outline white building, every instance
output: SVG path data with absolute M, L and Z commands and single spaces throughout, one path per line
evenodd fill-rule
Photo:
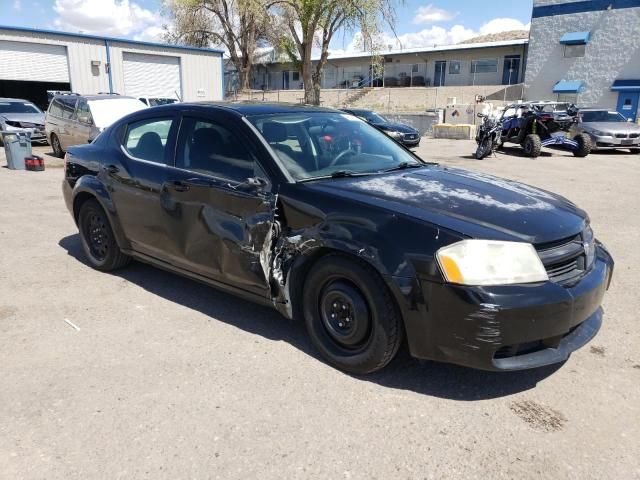
M 400 87 L 493 85 L 514 85 L 522 82 L 528 39 L 523 39 L 480 43 L 473 43 L 382 51 L 378 53 L 383 59 L 383 67 L 371 66 L 371 52 L 330 55 L 323 72 L 321 83 L 322 88 L 352 88 L 357 86 Z M 294 90 L 302 88 L 302 77 L 291 62 L 280 62 L 271 60 L 268 56 L 253 67 L 252 88 L 264 90 Z
M 221 50 L 175 46 L 80 34 L 12 27 L 0 26 L 0 97 L 13 97 L 29 99 L 42 107 L 47 105 L 47 90 L 67 90 L 82 94 L 117 93 L 122 95 L 174 97 L 186 101 L 223 100 L 223 66 Z
M 638 117 L 640 90 L 640 0 L 534 0 L 525 83 L 525 91 L 527 100 L 551 100 L 570 101 L 582 106 L 595 106 L 616 109 L 625 116 L 635 121 Z

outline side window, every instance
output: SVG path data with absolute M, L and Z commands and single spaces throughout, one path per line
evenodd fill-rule
M 62 110 L 61 118 L 66 119 L 71 119 L 75 118 L 75 107 L 77 99 L 75 98 L 60 98 L 60 102 Z
M 249 178 L 256 176 L 256 164 L 244 141 L 231 130 L 220 124 L 205 120 L 189 117 L 185 117 L 182 122 L 176 157 L 175 167 L 200 173 L 242 182 Z
M 125 133 L 123 145 L 126 151 L 132 156 L 136 158 L 160 164 L 165 164 L 165 150 L 173 120 L 170 118 L 152 118 L 129 124 Z
M 91 112 L 87 101 L 81 98 L 78 102 L 76 114 L 78 121 L 89 125 L 93 124 Z
M 62 108 L 59 100 L 55 99 L 52 102 L 48 113 L 53 116 L 58 117 L 62 117 Z

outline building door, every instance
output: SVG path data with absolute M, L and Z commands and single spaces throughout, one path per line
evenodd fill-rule
M 289 71 L 283 71 L 282 73 L 282 77 L 283 89 L 288 91 L 290 83 L 289 80 Z
M 640 92 L 619 92 L 618 96 L 618 100 L 617 111 L 627 118 L 634 122 L 636 121 L 640 96 Z
M 508 55 L 510 56 L 505 56 L 504 61 L 502 83 L 504 85 L 513 85 L 519 83 L 519 77 L 520 63 L 521 59 L 520 55 Z
M 135 97 L 165 97 L 182 99 L 181 74 L 180 57 L 123 52 L 124 94 Z
M 446 61 L 435 61 L 435 65 L 434 86 L 445 86 L 446 66 Z

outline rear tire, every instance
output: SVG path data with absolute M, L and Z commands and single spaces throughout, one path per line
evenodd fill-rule
M 313 344 L 328 363 L 346 372 L 354 374 L 367 374 L 381 369 L 393 359 L 399 349 L 403 336 L 402 319 L 391 293 L 377 271 L 363 262 L 357 261 L 340 254 L 329 254 L 318 261 L 313 267 L 305 282 L 302 295 L 305 324 Z
M 59 158 L 63 158 L 65 153 L 62 149 L 59 139 L 56 134 L 51 134 L 51 138 L 50 142 L 55 156 Z
M 89 199 L 81 206 L 78 218 L 78 223 L 81 241 L 85 255 L 93 268 L 103 271 L 112 271 L 123 267 L 130 262 L 130 257 L 122 253 L 116 242 L 114 235 L 107 216 L 100 204 L 94 199 Z
M 491 137 L 486 137 L 482 139 L 475 153 L 476 159 L 480 160 L 488 156 L 491 151 Z
M 573 151 L 573 155 L 580 158 L 588 156 L 591 152 L 592 147 L 592 143 L 590 137 L 583 134 L 579 134 L 574 137 L 574 141 L 578 142 L 578 149 Z
M 528 157 L 535 158 L 539 156 L 542 148 L 541 144 L 541 140 L 539 136 L 535 134 L 530 134 L 525 137 L 522 145 L 525 153 Z

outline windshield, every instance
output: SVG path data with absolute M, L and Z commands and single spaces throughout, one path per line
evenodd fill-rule
M 176 103 L 177 99 L 167 98 L 149 98 L 148 100 L 150 106 L 154 106 L 165 105 Z
M 378 124 L 387 123 L 387 120 L 382 116 L 374 112 L 370 111 L 358 111 L 354 112 L 357 116 L 366 120 L 374 124 Z
M 111 99 L 92 100 L 88 101 L 94 123 L 98 128 L 106 128 L 116 121 L 128 114 L 140 110 L 147 108 L 141 101 L 131 98 L 109 98 Z
M 348 114 L 316 112 L 303 112 L 301 113 L 262 115 L 248 118 L 271 146 L 280 159 L 282 164 L 295 180 L 307 180 L 331 176 L 375 174 L 389 169 L 415 167 L 425 165 L 383 133 L 358 118 Z
M 618 112 L 614 112 L 602 110 L 603 111 L 586 111 L 582 112 L 582 122 L 626 122 L 626 118 Z
M 31 103 L 27 102 L 0 102 L 0 114 L 5 113 L 43 113 L 38 107 Z

